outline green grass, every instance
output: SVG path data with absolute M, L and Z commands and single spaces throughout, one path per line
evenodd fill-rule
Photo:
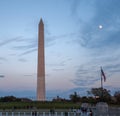
M 65 109 L 76 108 L 80 108 L 81 103 L 66 102 L 42 102 L 34 101 L 32 102 L 0 102 L 0 109 L 35 109 L 33 108 L 38 109 L 54 109 L 52 108 L 59 109 Z M 114 107 L 120 107 L 120 105 L 110 104 L 109 105 L 109 106 Z
M 53 109 L 51 108 L 60 109 L 65 109 L 74 108 L 72 107 L 76 108 L 80 108 L 80 104 L 76 103 L 68 102 L 0 102 L 0 109 L 14 109 L 12 108 L 17 109 L 26 109 L 30 108 L 45 109 Z

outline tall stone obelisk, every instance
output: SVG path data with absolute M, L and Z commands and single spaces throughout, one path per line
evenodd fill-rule
M 42 20 L 41 18 L 38 28 L 38 62 L 37 77 L 37 100 L 40 101 L 45 101 L 45 64 L 44 49 L 44 25 Z

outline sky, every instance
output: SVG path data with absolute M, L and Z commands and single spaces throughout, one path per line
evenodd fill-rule
M 32 99 L 36 98 L 37 71 L 37 67 L 38 29 L 38 25 L 41 18 L 43 19 L 45 31 L 45 61 L 46 99 L 51 99 L 57 96 L 65 98 L 69 98 L 69 95 L 76 91 L 80 96 L 87 95 L 87 91 L 93 88 L 100 87 L 100 82 L 101 76 L 100 67 L 102 66 L 104 72 L 106 76 L 106 82 L 103 83 L 105 88 L 111 91 L 112 95 L 116 91 L 120 90 L 120 35 L 120 1 L 118 0 L 63 0 L 0 0 L 0 96 L 4 96 L 13 95 L 19 97 L 27 97 Z

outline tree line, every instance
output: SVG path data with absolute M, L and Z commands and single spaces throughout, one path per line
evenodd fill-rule
M 0 102 L 28 102 L 33 100 L 26 98 L 18 98 L 14 96 L 6 96 L 4 97 L 0 97 Z
M 113 96 L 112 94 L 111 96 L 110 90 L 108 90 L 104 88 L 92 88 L 91 90 L 87 91 L 88 96 L 81 96 L 75 92 L 72 94 L 70 94 L 69 99 L 70 97 L 69 101 L 71 101 L 75 103 L 80 102 L 82 103 L 85 102 L 93 104 L 96 104 L 98 102 L 107 102 L 109 104 L 116 104 L 120 105 L 120 91 L 116 91 Z M 66 99 L 59 98 L 59 97 L 58 95 L 56 99 L 53 100 L 56 101 L 62 101 L 63 99 L 63 101 Z
M 87 91 L 88 95 L 89 96 L 81 96 L 75 92 L 69 95 L 69 99 L 62 98 L 58 96 L 51 101 L 54 102 L 62 102 L 60 101 L 68 102 L 79 103 L 77 102 L 81 103 L 88 102 L 86 103 L 96 104 L 96 103 L 101 101 L 103 102 L 107 102 L 109 104 L 116 104 L 120 105 L 120 91 L 116 91 L 113 96 L 112 94 L 111 96 L 110 90 L 108 90 L 104 88 L 92 88 L 91 90 Z M 7 96 L 3 97 L 0 97 L 0 102 L 32 102 L 32 100 L 28 98 L 18 98 L 14 96 Z

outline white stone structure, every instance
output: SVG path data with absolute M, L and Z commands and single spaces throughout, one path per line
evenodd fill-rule
M 41 18 L 38 28 L 38 61 L 37 76 L 37 100 L 40 101 L 45 101 L 45 64 L 44 49 L 44 25 L 42 20 Z

